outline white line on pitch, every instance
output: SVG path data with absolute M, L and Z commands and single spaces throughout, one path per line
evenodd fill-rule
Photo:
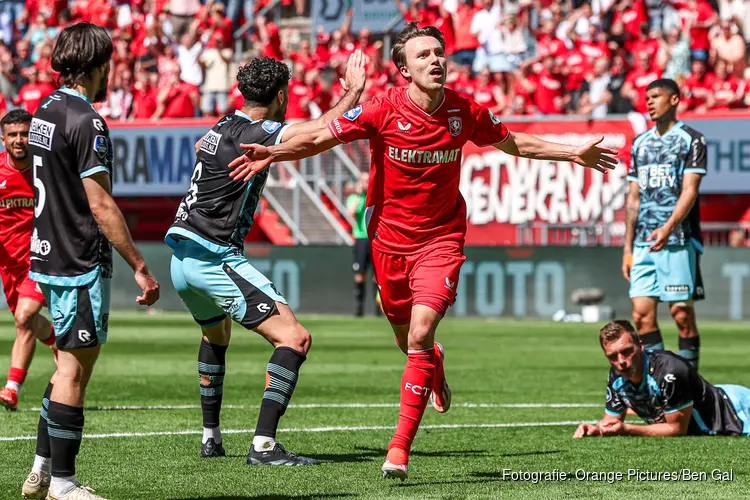
M 426 425 L 420 426 L 420 429 L 430 430 L 443 429 L 468 429 L 491 428 L 511 428 L 557 426 L 567 426 L 578 425 L 582 421 L 560 421 L 556 422 L 529 422 L 482 424 L 458 424 Z M 163 431 L 127 433 L 85 434 L 84 439 L 99 439 L 133 437 L 172 436 L 187 435 L 202 435 L 202 431 L 194 430 L 185 430 L 181 431 Z M 280 429 L 281 432 L 316 433 L 325 432 L 348 432 L 394 430 L 395 426 L 338 426 L 336 427 L 316 427 Z M 8 442 L 36 440 L 37 436 L 28 435 L 24 436 L 0 437 L 0 442 Z M 254 429 L 228 429 L 222 430 L 222 434 L 249 434 L 254 433 Z
M 453 403 L 452 408 L 571 408 L 601 408 L 602 404 L 583 403 L 470 403 Z M 142 406 L 134 405 L 116 405 L 112 406 L 101 406 L 85 407 L 89 411 L 139 411 L 162 410 L 189 410 L 200 409 L 201 405 L 146 405 Z M 312 403 L 310 404 L 290 404 L 289 408 L 296 409 L 343 408 L 399 408 L 399 403 Z M 260 405 L 222 405 L 222 409 L 258 409 Z M 26 412 L 40 412 L 40 407 L 19 410 Z

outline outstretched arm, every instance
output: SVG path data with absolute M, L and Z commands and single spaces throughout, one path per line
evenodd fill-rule
M 313 156 L 328 150 L 341 143 L 326 127 L 310 133 L 299 135 L 288 141 L 274 146 L 268 147 L 257 144 L 241 144 L 240 147 L 245 150 L 246 154 L 236 159 L 229 164 L 231 171 L 230 176 L 235 180 L 249 181 L 253 176 L 269 167 L 272 162 L 297 160 Z
M 617 167 L 616 150 L 599 146 L 604 137 L 600 137 L 581 146 L 573 146 L 548 142 L 529 134 L 514 132 L 510 132 L 509 136 L 501 143 L 495 145 L 495 147 L 513 156 L 539 160 L 566 161 L 572 162 L 588 168 L 592 168 L 603 173 Z
M 665 414 L 665 422 L 647 425 L 637 425 L 620 423 L 609 423 L 600 426 L 601 434 L 605 437 L 617 435 L 623 435 L 649 437 L 674 437 L 686 435 L 692 415 L 693 404 L 685 408 Z
M 293 124 L 286 129 L 282 137 L 282 142 L 286 142 L 299 135 L 303 134 L 307 134 L 317 130 L 325 128 L 331 121 L 355 106 L 358 102 L 365 87 L 366 77 L 365 67 L 366 63 L 366 57 L 361 50 L 357 50 L 350 55 L 348 60 L 345 78 L 342 83 L 347 92 L 336 105 L 317 119 Z
M 607 413 L 597 424 L 584 423 L 580 424 L 576 430 L 573 436 L 574 439 L 589 437 L 602 437 L 601 427 L 609 425 L 616 422 L 622 423 L 625 414 L 616 416 Z

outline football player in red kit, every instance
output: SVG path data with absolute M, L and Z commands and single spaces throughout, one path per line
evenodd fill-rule
M 367 201 L 367 226 L 372 248 L 372 256 L 384 311 L 392 326 L 399 346 L 408 356 L 401 384 L 399 422 L 382 469 L 383 477 L 406 478 L 409 452 L 429 398 L 438 412 L 447 411 L 450 405 L 450 391 L 445 381 L 442 346 L 434 342 L 436 327 L 455 300 L 461 266 L 466 259 L 463 252 L 466 229 L 466 204 L 459 191 L 462 148 L 468 140 L 479 146 L 493 145 L 508 154 L 534 159 L 568 161 L 603 172 L 616 166 L 616 151 L 600 147 L 601 137 L 580 147 L 550 143 L 527 134 L 510 132 L 488 109 L 444 86 L 447 71 L 444 41 L 441 32 L 434 27 L 421 28 L 411 22 L 398 36 L 391 57 L 408 86 L 394 88 L 350 110 L 319 132 L 297 136 L 276 146 L 241 145 L 248 152 L 230 164 L 233 178 L 247 180 L 276 161 L 305 158 L 358 139 L 369 139 L 372 161 Z
M 32 239 L 32 228 L 34 208 L 34 187 L 31 164 L 28 154 L 28 136 L 32 115 L 23 110 L 12 110 L 0 122 L 2 141 L 6 150 L 0 153 L 0 272 L 7 303 L 15 318 L 16 338 L 13 346 L 7 384 L 0 392 L 0 405 L 10 410 L 16 410 L 18 403 L 18 394 L 25 379 L 35 351 L 35 337 L 46 344 L 52 346 L 55 340 L 49 320 L 38 314 L 46 301 L 37 283 L 29 278 L 30 260 L 30 244 L 45 246 L 45 242 Z

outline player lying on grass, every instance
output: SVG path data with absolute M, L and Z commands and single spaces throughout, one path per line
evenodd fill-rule
M 430 397 L 436 410 L 443 413 L 450 407 L 451 396 L 444 374 L 442 345 L 435 343 L 435 332 L 443 316 L 455 300 L 461 267 L 466 258 L 463 251 L 466 232 L 466 204 L 459 191 L 462 147 L 469 141 L 480 146 L 493 146 L 511 155 L 540 160 L 567 161 L 603 172 L 616 166 L 616 151 L 600 147 L 601 138 L 580 146 L 554 144 L 527 134 L 510 132 L 488 109 L 445 88 L 446 68 L 445 44 L 442 33 L 435 27 L 420 28 L 411 22 L 398 36 L 391 57 L 409 86 L 393 88 L 337 117 L 328 127 L 274 146 L 243 144 L 248 154 L 231 163 L 233 178 L 248 180 L 265 171 L 272 162 L 306 158 L 351 141 L 369 139 L 372 161 L 367 201 L 367 227 L 372 246 L 372 257 L 384 310 L 407 361 L 400 386 L 400 407 L 398 424 L 382 469 L 383 477 L 406 478 L 410 449 Z
M 317 120 L 289 125 L 283 124 L 289 97 L 289 69 L 284 63 L 270 58 L 255 59 L 238 70 L 239 89 L 245 99 L 243 109 L 222 118 L 198 143 L 196 163 L 188 192 L 180 205 L 174 222 L 164 240 L 173 250 L 171 277 L 176 290 L 202 331 L 198 362 L 203 423 L 202 458 L 225 456 L 220 427 L 220 415 L 226 366 L 226 352 L 230 341 L 232 321 L 259 334 L 275 347 L 265 373 L 265 386 L 253 442 L 247 456 L 248 465 L 315 465 L 318 461 L 288 452 L 275 439 L 279 421 L 286 411 L 311 344 L 311 335 L 297 320 L 285 299 L 268 279 L 251 265 L 243 255 L 244 240 L 251 227 L 255 211 L 267 179 L 267 172 L 247 184 L 230 178 L 227 166 L 241 151 L 239 144 L 243 142 L 271 144 L 322 128 L 358 101 L 365 84 L 365 55 L 356 50 L 349 59 L 345 84 L 349 90 L 336 106 Z
M 743 435 L 750 436 L 750 389 L 737 385 L 712 385 L 705 380 L 688 361 L 669 351 L 657 350 L 644 350 L 638 334 L 628 321 L 612 321 L 600 330 L 600 343 L 611 365 L 604 418 L 596 424 L 581 423 L 574 434 L 574 438 L 623 435 L 642 436 L 722 435 L 731 436 Z M 627 409 L 631 409 L 649 425 L 635 425 L 623 423 Z
M 0 404 L 9 410 L 18 409 L 18 395 L 26 377 L 35 352 L 36 339 L 50 346 L 54 346 L 55 338 L 49 321 L 39 313 L 45 302 L 44 296 L 37 283 L 29 278 L 31 245 L 34 208 L 34 189 L 28 149 L 28 138 L 32 115 L 23 110 L 12 110 L 1 120 L 2 140 L 5 150 L 0 155 L 0 273 L 8 306 L 15 319 L 16 336 L 11 353 L 11 362 L 6 386 L 0 392 Z

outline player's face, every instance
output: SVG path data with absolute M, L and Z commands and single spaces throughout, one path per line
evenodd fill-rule
M 443 48 L 438 40 L 432 37 L 425 36 L 408 40 L 404 48 L 406 67 L 401 70 L 404 77 L 409 79 L 421 89 L 427 91 L 443 89 L 447 72 L 446 67 L 447 63 Z
M 602 345 L 604 352 L 613 368 L 622 376 L 630 380 L 638 378 L 642 376 L 643 352 L 641 346 L 635 343 L 630 335 L 624 334 L 617 340 Z
M 647 91 L 646 98 L 647 109 L 650 117 L 653 121 L 658 121 L 667 116 L 676 108 L 679 102 L 679 98 L 675 95 L 670 95 L 664 88 L 654 88 Z
M 94 97 L 94 102 L 102 102 L 107 99 L 108 90 L 108 86 L 110 69 L 110 65 L 108 62 L 102 69 L 103 71 L 99 79 L 97 88 L 97 92 Z
M 29 123 L 17 123 L 5 125 L 2 130 L 2 140 L 5 147 L 9 154 L 14 160 L 21 161 L 26 159 L 28 155 L 28 143 Z

